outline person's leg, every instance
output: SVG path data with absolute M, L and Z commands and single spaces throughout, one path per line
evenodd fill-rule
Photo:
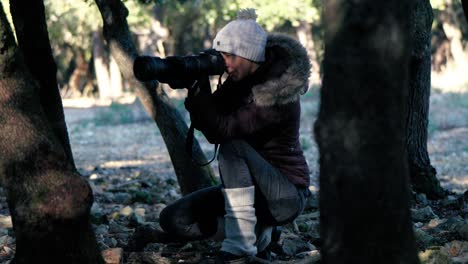
M 226 232 L 226 238 L 220 250 L 239 255 L 252 255 L 265 249 L 271 239 L 271 225 L 284 223 L 291 220 L 299 214 L 304 203 L 301 199 L 296 187 L 285 178 L 281 173 L 265 160 L 245 141 L 237 140 L 221 144 L 218 158 L 221 177 L 224 187 L 224 192 L 226 204 L 225 228 Z M 257 224 L 257 215 L 260 223 Z M 238 208 L 231 206 L 235 204 Z
M 235 140 L 224 143 L 220 147 L 218 158 L 220 174 L 225 188 L 236 188 L 245 187 L 253 184 L 255 187 L 255 206 L 258 219 L 263 225 L 281 225 L 290 222 L 302 212 L 305 202 L 306 190 L 300 190 L 250 146 L 248 143 L 242 140 Z
M 273 226 L 269 225 L 257 225 L 256 231 L 257 237 L 256 245 L 259 253 L 265 250 L 270 243 L 271 241 Z
M 185 196 L 164 208 L 160 215 L 160 224 L 163 230 L 176 237 L 187 240 L 196 240 L 208 238 L 212 236 L 216 233 L 218 224 L 218 218 L 223 216 L 225 214 L 224 207 L 224 200 L 220 185 L 199 190 Z
M 257 253 L 257 249 L 255 245 L 256 239 L 255 229 L 257 220 L 255 213 L 254 202 L 255 195 L 254 194 L 255 186 L 248 186 L 250 187 L 232 188 L 224 188 L 223 193 L 225 197 L 225 209 L 226 213 L 224 217 L 225 229 L 225 237 L 221 246 L 221 251 L 228 252 L 237 256 L 250 255 L 254 255 Z

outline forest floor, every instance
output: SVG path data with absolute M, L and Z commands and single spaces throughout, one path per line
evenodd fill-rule
M 121 258 L 123 263 L 212 263 L 220 245 L 219 241 L 209 241 L 164 244 L 152 243 L 137 251 L 129 249 L 128 244 L 136 227 L 147 225 L 158 227 L 159 212 L 169 203 L 181 197 L 173 168 L 159 130 L 153 121 L 148 118 L 138 100 L 132 103 L 97 104 L 95 100 L 64 100 L 65 114 L 75 161 L 79 170 L 92 186 L 95 196 L 95 202 L 92 208 L 92 220 L 99 244 L 110 264 L 112 258 Z M 413 194 L 412 213 L 414 228 L 421 259 L 426 263 L 468 263 L 468 152 L 468 93 L 444 92 L 435 90 L 431 98 L 431 107 L 428 148 L 432 164 L 437 170 L 441 184 L 449 194 L 446 199 L 435 201 L 429 200 L 423 195 Z M 318 110 L 318 91 L 311 90 L 304 98 L 301 142 L 311 169 L 311 190 L 313 194 L 306 210 L 294 223 L 283 227 L 280 239 L 273 249 L 275 259 L 274 263 L 317 263 L 320 257 L 320 242 L 318 230 L 319 216 L 317 196 L 318 192 L 318 152 L 311 129 Z M 15 241 L 10 218 L 4 196 L 0 194 L 0 263 L 9 263 L 15 251 Z M 213 149 L 199 133 L 197 137 L 208 158 L 213 155 Z M 178 108 L 182 109 L 182 100 L 174 100 Z M 217 173 L 217 163 L 213 162 L 211 166 Z

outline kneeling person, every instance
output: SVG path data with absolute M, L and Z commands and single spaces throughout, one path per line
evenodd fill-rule
M 188 195 L 165 208 L 160 215 L 160 225 L 166 232 L 187 240 L 209 238 L 215 234 L 219 223 L 218 219 L 224 217 L 224 238 L 218 260 L 227 264 L 231 260 L 249 258 L 265 250 L 270 240 L 272 227 L 288 223 L 295 219 L 303 210 L 309 191 L 309 169 L 299 142 L 300 112 L 300 96 L 307 91 L 310 65 L 307 53 L 302 45 L 294 39 L 285 35 L 273 34 L 268 35 L 256 22 L 256 15 L 253 9 L 240 10 L 237 20 L 232 21 L 219 31 L 213 42 L 213 48 L 222 54 L 225 61 L 228 78 L 214 93 L 203 92 L 187 97 L 185 104 L 191 116 L 192 124 L 212 143 L 220 144 L 218 160 L 222 186 L 206 188 Z

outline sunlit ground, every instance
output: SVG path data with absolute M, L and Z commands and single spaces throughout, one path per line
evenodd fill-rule
M 445 93 L 468 93 L 468 72 L 466 67 L 456 67 L 452 64 L 448 64 L 443 72 L 439 73 L 433 71 L 431 78 L 432 87 L 436 89 L 440 90 Z M 468 61 L 466 65 L 468 66 Z
M 113 103 L 112 102 L 120 104 L 129 104 L 134 103 L 135 99 L 136 101 L 136 96 L 133 94 L 127 93 L 123 96 L 115 99 L 98 99 L 89 97 L 79 98 L 68 98 L 62 99 L 64 108 L 88 108 L 97 106 L 106 107 L 104 106 L 109 106 Z

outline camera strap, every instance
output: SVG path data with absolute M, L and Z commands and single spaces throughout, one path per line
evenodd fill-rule
M 214 147 L 214 153 L 212 159 L 205 163 L 200 163 L 193 158 L 193 151 L 194 131 L 195 127 L 194 129 L 193 123 L 191 123 L 187 134 L 186 143 L 186 151 L 189 156 L 194 163 L 201 167 L 205 166 L 209 164 L 214 161 L 217 155 L 219 144 L 215 144 Z M 219 89 L 221 85 L 222 80 L 222 76 L 223 74 L 222 73 L 219 77 L 217 87 Z M 193 84 L 190 91 L 194 91 L 195 89 L 198 84 L 198 80 L 196 80 Z
M 219 144 L 215 144 L 214 148 L 214 152 L 213 157 L 209 161 L 205 163 L 201 163 L 197 161 L 193 158 L 193 150 L 194 132 L 194 128 L 193 124 L 191 124 L 188 131 L 186 141 L 186 150 L 189 156 L 195 164 L 196 164 L 201 167 L 209 164 L 214 161 L 217 155 Z

